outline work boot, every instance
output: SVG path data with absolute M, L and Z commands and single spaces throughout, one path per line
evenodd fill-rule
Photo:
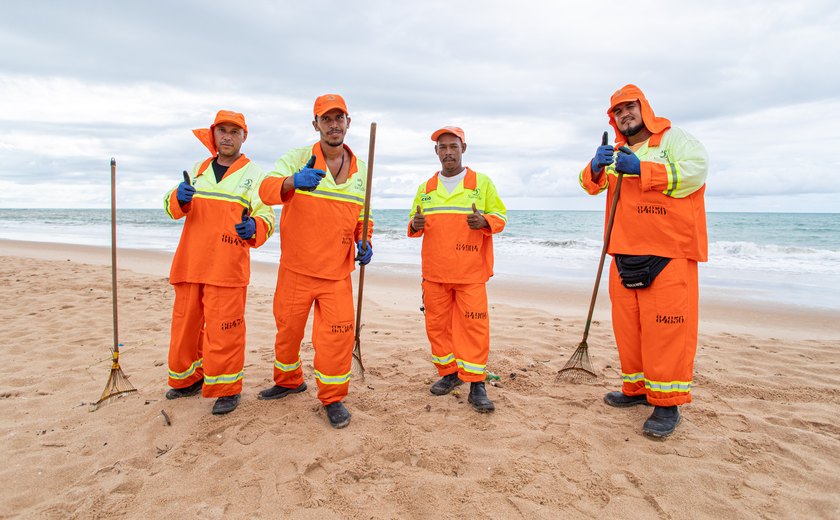
M 495 406 L 488 397 L 486 393 L 484 382 L 472 382 L 470 386 L 470 392 L 468 398 L 468 402 L 472 405 L 474 409 L 480 413 L 487 413 L 495 411 Z
M 449 374 L 444 376 L 434 383 L 430 388 L 431 393 L 435 395 L 445 395 L 451 392 L 456 387 L 464 383 L 458 377 L 457 371 L 456 373 Z
M 211 412 L 214 415 L 223 415 L 232 412 L 238 405 L 240 401 L 240 394 L 235 394 L 235 395 L 219 397 L 216 401 Z
M 199 393 L 202 390 L 203 380 L 202 378 L 191 385 L 187 387 L 183 388 L 172 388 L 167 391 L 165 395 L 166 399 L 170 399 L 169 400 L 193 396 Z
M 324 407 L 330 423 L 332 427 L 338 429 L 346 427 L 350 423 L 351 415 L 349 411 L 345 407 L 341 401 L 329 404 Z
M 652 414 L 645 422 L 643 426 L 643 433 L 651 437 L 658 438 L 663 438 L 672 434 L 675 430 L 681 419 L 678 406 L 655 406 Z
M 299 386 L 292 388 L 277 386 L 273 386 L 258 393 L 258 399 L 263 400 L 268 400 L 279 399 L 291 394 L 303 392 L 308 388 L 305 382 L 299 385 Z
M 642 394 L 642 395 L 629 396 L 620 391 L 608 392 L 604 397 L 604 402 L 609 405 L 615 407 L 629 407 L 639 405 L 644 405 L 651 406 L 647 401 L 646 395 Z

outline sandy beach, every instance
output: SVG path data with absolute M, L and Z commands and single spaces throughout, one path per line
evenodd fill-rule
M 90 412 L 90 404 L 99 398 L 109 374 L 112 333 L 110 254 L 108 248 L 0 241 L 0 292 L 2 325 L 0 383 L 0 478 L 0 518 L 304 518 L 320 519 L 461 518 L 840 518 L 840 329 L 837 312 L 817 312 L 793 306 L 745 304 L 701 291 L 700 339 L 694 379 L 694 402 L 682 408 L 683 421 L 673 437 L 657 442 L 640 434 L 650 408 L 611 409 L 602 402 L 603 393 L 619 387 L 618 357 L 613 343 L 606 291 L 601 292 L 588 345 L 600 377 L 589 384 L 555 383 L 555 375 L 580 342 L 592 285 L 565 287 L 542 280 L 497 276 L 488 284 L 491 302 L 491 352 L 488 369 L 501 377 L 498 387 L 487 387 L 498 411 L 480 416 L 466 404 L 466 392 L 436 398 L 427 389 L 437 376 L 431 363 L 420 310 L 419 268 L 371 264 L 366 274 L 362 337 L 366 375 L 353 380 L 346 403 L 353 416 L 349 428 L 332 430 L 316 398 L 308 331 L 301 353 L 309 390 L 276 402 L 257 401 L 255 393 L 271 384 L 274 328 L 271 306 L 277 265 L 254 263 L 246 315 L 248 341 L 242 405 L 228 416 L 211 416 L 212 399 L 165 400 L 169 327 L 173 291 L 167 281 L 170 253 L 120 249 L 119 292 L 121 365 L 138 391 Z

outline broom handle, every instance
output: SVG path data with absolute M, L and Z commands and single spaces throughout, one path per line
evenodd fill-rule
M 374 155 L 376 128 L 376 123 L 372 122 L 370 128 L 370 137 L 367 170 L 366 189 L 363 213 L 364 211 L 362 234 L 362 249 L 366 250 L 368 246 L 368 236 L 369 216 L 373 169 L 374 163 Z M 363 292 L 364 283 L 365 265 L 361 265 L 359 272 L 359 281 L 356 314 L 355 339 L 357 348 L 359 348 L 359 358 L 361 358 L 360 345 L 360 332 Z
M 623 172 L 618 172 L 618 177 L 615 190 L 611 204 L 605 236 L 597 273 L 590 304 L 585 328 L 583 336 L 582 343 L 586 342 L 590 328 L 592 318 L 594 311 L 594 307 L 605 261 L 605 258 L 609 243 L 612 229 L 623 176 Z M 603 174 L 607 175 L 606 170 Z
M 111 263 L 112 285 L 113 332 L 114 338 L 113 350 L 116 355 L 119 350 L 117 298 L 117 277 L 116 268 L 117 264 L 116 251 L 116 190 L 115 186 L 116 182 L 116 161 L 112 156 L 110 165 L 111 167 Z

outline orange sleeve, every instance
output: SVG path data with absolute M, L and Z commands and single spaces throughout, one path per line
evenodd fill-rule
M 286 177 L 272 177 L 265 177 L 261 183 L 260 183 L 259 194 L 260 199 L 266 204 L 271 206 L 286 203 L 294 197 L 295 190 L 291 190 L 284 195 L 282 192 L 282 188 Z
M 173 189 L 171 192 L 167 202 L 167 209 L 172 219 L 177 220 L 185 216 L 191 209 L 191 202 L 182 207 L 180 203 L 177 199 L 177 189 Z
M 580 184 L 590 195 L 596 195 L 602 191 L 607 187 L 607 174 L 606 169 L 603 171 L 597 183 L 592 180 L 591 162 L 587 162 L 586 167 L 580 172 L 579 179 Z

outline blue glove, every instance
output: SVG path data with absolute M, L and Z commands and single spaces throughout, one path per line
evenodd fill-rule
M 619 149 L 619 153 L 616 159 L 616 170 L 625 174 L 634 175 L 640 175 L 640 161 L 638 158 L 629 148 L 623 146 Z
M 178 185 L 176 197 L 178 201 L 182 206 L 188 204 L 192 199 L 196 191 L 192 185 L 187 171 L 183 171 L 184 181 Z
M 315 157 L 313 154 L 310 159 L 304 167 L 293 175 L 294 189 L 300 189 L 304 191 L 314 191 L 325 175 L 323 170 L 313 168 L 315 161 Z
M 372 248 L 372 244 L 369 240 L 367 243 L 367 249 L 365 250 L 362 249 L 362 239 L 357 242 L 357 254 L 355 259 L 359 262 L 360 265 L 367 265 L 371 261 L 373 254 Z
M 242 212 L 242 221 L 236 224 L 235 225 L 235 229 L 239 237 L 244 240 L 249 240 L 255 235 L 256 229 L 256 225 L 255 220 L 248 215 L 247 207 Z
M 591 168 L 594 173 L 600 173 L 604 167 L 613 163 L 614 155 L 614 149 L 612 145 L 602 145 L 597 148 L 595 155 L 591 162 Z

